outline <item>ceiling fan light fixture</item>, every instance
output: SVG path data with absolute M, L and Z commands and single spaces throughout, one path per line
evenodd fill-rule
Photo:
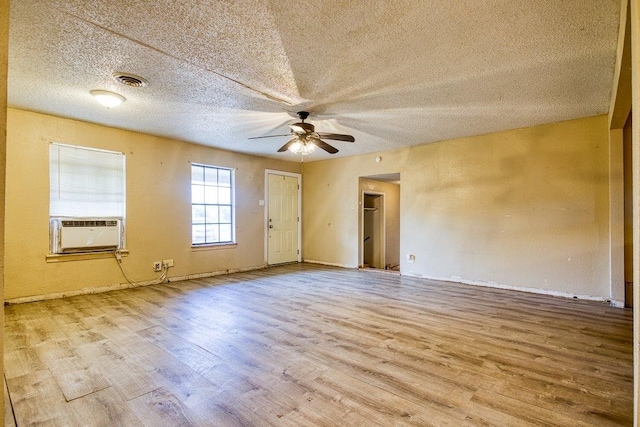
M 122 102 L 126 100 L 126 98 L 119 94 L 103 90 L 93 90 L 89 93 L 94 96 L 97 102 L 98 102 L 107 108 L 113 108 L 119 106 Z
M 338 149 L 322 140 L 327 139 L 351 142 L 355 142 L 355 138 L 351 135 L 340 134 L 320 132 L 315 132 L 315 128 L 312 124 L 303 122 L 308 116 L 308 112 L 303 111 L 298 112 L 301 122 L 289 125 L 293 137 L 277 150 L 278 153 L 289 151 L 296 154 L 307 155 L 313 153 L 318 147 L 330 154 L 338 153 Z M 251 139 L 268 138 L 275 137 L 288 136 L 287 133 L 282 135 L 268 135 L 248 138 Z
M 298 140 L 293 143 L 289 148 L 292 153 L 304 155 L 308 155 L 314 152 L 317 146 L 311 142 L 307 141 L 302 141 Z

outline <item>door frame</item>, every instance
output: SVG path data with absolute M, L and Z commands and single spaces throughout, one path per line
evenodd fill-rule
M 363 190 L 361 193 L 360 223 L 359 252 L 359 266 L 361 269 L 364 265 L 364 229 L 365 195 L 379 196 L 382 197 L 382 204 L 379 227 L 380 241 L 380 256 L 382 259 L 382 269 L 385 269 L 386 265 L 386 195 L 384 192 L 367 190 Z
M 301 237 L 302 213 L 301 215 L 302 197 L 301 193 L 302 185 L 302 175 L 297 173 L 288 172 L 269 169 L 265 169 L 264 182 L 264 192 L 265 196 L 264 205 L 264 264 L 268 266 L 269 264 L 268 254 L 269 244 L 269 224 L 268 220 L 269 212 L 269 175 L 275 175 L 293 177 L 297 178 L 298 188 L 297 196 L 298 200 L 297 213 L 299 219 L 297 223 L 298 231 L 297 254 L 297 262 L 301 262 L 302 258 Z

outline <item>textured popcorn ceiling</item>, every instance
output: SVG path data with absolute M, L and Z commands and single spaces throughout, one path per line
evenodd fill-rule
M 231 1 L 11 0 L 8 98 L 10 106 L 243 152 L 295 160 L 300 158 L 290 153 L 275 153 L 288 137 L 252 140 L 247 137 L 287 133 L 297 110 L 308 110 L 316 131 L 353 134 L 357 142 L 326 141 L 340 149 L 338 157 L 607 113 L 615 63 L 620 0 L 393 0 L 345 1 L 243 0 Z M 128 98 L 119 108 L 109 110 L 96 103 L 89 93 L 93 89 L 113 90 Z M 112 78 L 112 72 L 126 72 L 145 77 L 150 85 L 144 88 L 123 87 Z M 305 161 L 329 158 L 329 154 L 318 150 Z

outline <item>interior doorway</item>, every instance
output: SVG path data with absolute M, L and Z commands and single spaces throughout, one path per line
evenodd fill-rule
M 385 241 L 384 194 L 370 193 L 364 193 L 363 198 L 363 255 L 362 266 L 366 268 L 385 268 Z
M 359 267 L 364 268 L 376 269 L 400 272 L 400 173 L 395 173 L 359 177 L 359 196 L 360 210 L 359 223 L 360 229 L 358 238 L 359 256 Z

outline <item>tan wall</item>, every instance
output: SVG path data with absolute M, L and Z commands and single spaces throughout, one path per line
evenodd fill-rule
M 632 128 L 632 158 L 633 204 L 633 267 L 634 329 L 634 423 L 636 427 L 640 422 L 640 128 L 637 118 Z M 632 110 L 637 117 L 640 110 L 640 0 L 630 0 L 630 9 L 631 42 L 632 74 Z
M 303 181 L 303 201 L 302 206 L 303 214 L 302 233 L 303 251 L 303 259 L 356 268 L 359 263 L 359 236 L 360 232 L 359 177 L 382 174 L 396 173 L 400 171 L 398 167 L 405 164 L 409 151 L 405 149 L 399 150 L 313 162 L 304 164 Z M 383 156 L 380 163 L 375 162 L 376 156 Z M 366 140 L 356 142 L 366 144 Z
M 354 267 L 359 263 L 359 176 L 402 172 L 400 255 L 402 273 L 533 288 L 584 295 L 608 297 L 608 132 L 606 116 L 596 117 L 391 151 L 303 164 L 303 259 Z M 122 261 L 126 270 L 135 280 L 151 280 L 154 276 L 151 262 L 172 257 L 176 263 L 169 276 L 184 276 L 224 270 L 257 267 L 264 264 L 263 208 L 257 202 L 264 197 L 264 168 L 300 172 L 300 164 L 236 154 L 191 144 L 13 109 L 9 109 L 8 122 L 6 299 L 115 285 L 124 281 L 113 259 L 50 263 L 44 261 L 48 251 L 48 141 L 55 141 L 121 151 L 127 153 L 127 247 L 132 253 Z M 201 251 L 190 249 L 189 161 L 237 168 L 238 247 Z M 406 263 L 408 253 L 417 256 L 414 264 Z
M 5 191 L 5 172 L 6 150 L 6 135 L 7 125 L 6 121 L 7 103 L 7 80 L 8 48 L 9 34 L 8 30 L 9 22 L 9 1 L 0 2 L 0 199 L 4 201 Z M 4 259 L 5 251 L 4 239 L 5 233 L 5 205 L 0 206 L 0 331 L 4 331 L 4 298 L 3 294 L 4 286 L 4 267 L 5 263 Z M 0 419 L 4 419 L 5 415 L 4 406 L 4 393 L 0 393 Z M 3 366 L 3 342 L 4 334 L 0 332 L 0 366 Z
M 632 118 L 629 114 L 629 118 L 624 128 L 623 135 L 624 191 L 624 282 L 633 282 L 633 202 L 632 159 Z
M 490 284 L 540 289 L 548 291 L 609 298 L 608 230 L 608 121 L 606 116 L 595 117 L 425 145 L 388 152 L 311 163 L 304 166 L 303 258 L 340 265 L 355 266 L 358 261 L 358 177 L 386 173 L 401 172 L 400 223 L 401 271 L 406 274 Z M 408 254 L 416 255 L 415 263 L 407 263 Z M 382 155 L 382 162 L 374 163 L 377 155 Z
M 152 270 L 152 261 L 173 258 L 176 266 L 170 270 L 169 277 L 177 277 L 264 266 L 265 261 L 264 246 L 264 207 L 259 206 L 259 200 L 264 199 L 264 182 L 265 168 L 300 173 L 300 164 L 238 154 L 172 140 L 9 108 L 7 152 L 8 159 L 6 212 L 8 225 L 6 236 L 7 249 L 5 299 L 39 295 L 44 295 L 117 285 L 126 282 L 113 258 L 52 263 L 44 260 L 49 251 L 48 220 L 49 210 L 48 146 L 51 141 L 124 152 L 126 156 L 127 187 L 126 240 L 130 256 L 123 258 L 123 266 L 129 276 L 138 281 L 152 280 L 156 275 Z M 190 248 L 190 162 L 236 168 L 236 204 L 237 246 L 206 250 Z
M 624 278 L 624 262 L 625 242 L 624 229 L 625 223 L 624 206 L 625 192 L 623 174 L 624 176 L 623 148 L 624 142 L 622 129 L 610 129 L 609 134 L 609 220 L 610 270 L 610 294 L 612 303 L 617 306 L 624 306 L 626 302 L 625 292 L 626 290 Z

